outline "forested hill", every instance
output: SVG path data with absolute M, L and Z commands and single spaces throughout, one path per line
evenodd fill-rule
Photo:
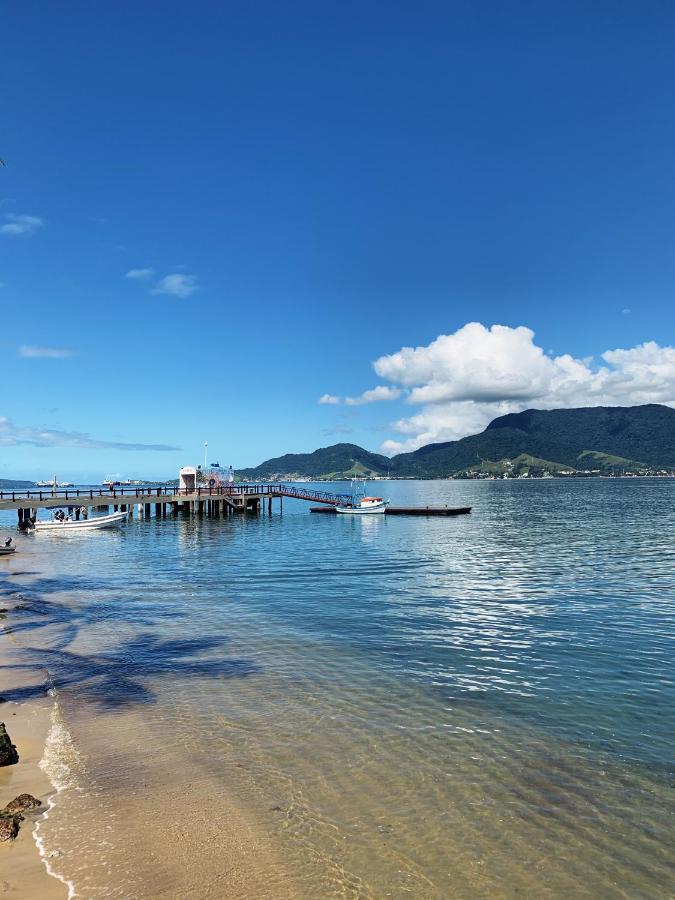
M 372 453 L 354 444 L 341 443 L 304 454 L 289 454 L 268 460 L 257 467 L 241 470 L 237 473 L 240 477 L 260 479 L 271 478 L 276 475 L 296 474 L 302 476 L 319 478 L 365 476 L 385 474 L 392 465 L 388 457 Z
M 353 444 L 338 444 L 307 454 L 288 454 L 237 473 L 244 478 L 267 478 L 292 474 L 314 478 L 349 477 L 353 475 L 385 475 L 426 478 L 444 477 L 481 466 L 485 461 L 498 462 L 526 456 L 536 458 L 545 470 L 555 471 L 562 466 L 572 469 L 598 468 L 604 470 L 643 466 L 675 468 L 675 410 L 661 405 L 652 404 L 632 407 L 590 407 L 574 409 L 530 410 L 497 418 L 481 433 L 455 441 L 427 445 L 413 452 L 390 458 L 369 452 Z
M 400 454 L 392 459 L 392 473 L 422 477 L 442 477 L 474 466 L 482 460 L 496 461 L 515 458 L 522 454 L 574 468 L 581 467 L 580 456 L 586 452 L 593 452 L 653 466 L 675 467 L 675 410 L 665 406 L 653 404 L 633 407 L 588 407 L 575 409 L 529 410 L 496 418 L 482 433 L 451 442 L 428 445 L 408 454 Z

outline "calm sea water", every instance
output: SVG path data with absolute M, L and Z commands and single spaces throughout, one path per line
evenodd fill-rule
M 0 579 L 0 590 L 20 589 L 31 607 L 15 615 L 14 636 L 25 647 L 24 664 L 45 670 L 45 685 L 56 689 L 55 731 L 46 762 L 62 790 L 42 834 L 54 864 L 83 897 L 231 896 L 376 897 L 673 897 L 673 779 L 675 616 L 675 481 L 609 480 L 384 483 L 378 487 L 396 503 L 473 505 L 472 515 L 448 519 L 316 516 L 302 503 L 285 500 L 282 514 L 214 519 L 187 517 L 132 522 L 122 529 L 97 534 L 24 538 L 21 557 L 0 566 L 17 577 Z M 218 876 L 219 840 L 235 808 L 257 838 L 255 887 L 231 888 Z

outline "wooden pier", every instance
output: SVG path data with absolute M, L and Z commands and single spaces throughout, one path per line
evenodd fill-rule
M 180 512 L 216 516 L 247 512 L 260 513 L 266 500 L 268 512 L 272 513 L 272 501 L 278 498 L 280 511 L 285 497 L 333 506 L 351 501 L 351 495 L 305 489 L 280 483 L 262 484 L 232 484 L 213 487 L 198 487 L 190 490 L 173 486 L 117 486 L 95 488 L 33 489 L 0 492 L 0 510 L 18 510 L 19 528 L 27 525 L 40 509 L 52 510 L 69 506 L 76 511 L 83 507 L 107 512 L 112 505 L 114 511 L 136 512 L 140 517 L 150 517 L 154 505 L 156 517 L 176 515 Z

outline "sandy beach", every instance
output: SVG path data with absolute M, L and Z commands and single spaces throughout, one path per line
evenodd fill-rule
M 49 874 L 39 852 L 36 840 L 39 835 L 40 822 L 49 806 L 49 800 L 54 792 L 53 786 L 40 766 L 51 724 L 52 699 L 45 692 L 42 698 L 31 699 L 20 702 L 11 702 L 12 691 L 34 688 L 39 691 L 44 685 L 44 680 L 35 674 L 11 668 L 17 661 L 19 653 L 18 646 L 11 632 L 12 608 L 21 599 L 17 597 L 8 599 L 0 597 L 0 607 L 8 610 L 0 624 L 0 697 L 8 699 L 0 704 L 0 721 L 4 721 L 12 741 L 16 745 L 19 757 L 18 763 L 0 768 L 0 807 L 22 793 L 31 794 L 41 801 L 42 806 L 33 813 L 26 813 L 16 840 L 0 844 L 0 894 L 13 898 L 40 898 L 62 900 L 68 896 L 67 886 Z
M 26 816 L 17 839 L 0 844 L 0 895 L 23 900 L 61 900 L 72 897 L 127 896 L 128 884 L 134 884 L 134 897 L 271 897 L 284 899 L 298 897 L 279 850 L 249 812 L 183 757 L 179 746 L 167 759 L 166 749 L 151 733 L 141 711 L 127 709 L 101 716 L 86 700 L 78 705 L 73 722 L 75 733 L 83 737 L 81 755 L 51 687 L 49 671 L 26 666 L 25 652 L 37 643 L 30 637 L 31 603 L 35 598 L 29 584 L 40 574 L 29 541 L 19 538 L 21 554 L 5 565 L 0 626 L 0 715 L 19 754 L 19 763 L 0 768 L 0 805 L 25 792 L 39 799 L 43 806 Z M 91 791 L 74 782 L 64 751 L 111 773 L 133 773 L 133 782 L 141 788 L 130 793 L 123 775 Z M 59 628 L 40 627 L 40 641 L 48 644 Z M 115 871 L 128 873 L 127 888 L 115 884 Z M 162 754 L 167 766 L 155 765 Z

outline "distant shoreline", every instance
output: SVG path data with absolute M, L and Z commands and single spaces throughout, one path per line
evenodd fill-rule
M 420 477 L 412 476 L 385 477 L 381 476 L 347 476 L 336 478 L 324 478 L 298 475 L 281 478 L 236 479 L 235 484 L 273 484 L 296 483 L 329 484 L 347 484 L 354 480 L 369 482 L 434 482 L 457 481 L 553 481 L 566 481 L 596 479 L 664 479 L 675 478 L 675 472 L 626 473 L 618 474 L 608 474 L 575 472 L 570 474 L 528 475 L 491 475 L 487 474 L 463 475 L 457 474 L 433 477 L 429 476 Z M 32 490 L 37 488 L 37 482 L 16 481 L 0 479 L 0 492 Z M 162 481 L 150 480 L 142 484 L 146 486 L 171 485 L 172 481 Z M 73 489 L 88 489 L 95 485 L 87 483 L 74 483 Z M 44 488 L 46 494 L 50 488 Z

